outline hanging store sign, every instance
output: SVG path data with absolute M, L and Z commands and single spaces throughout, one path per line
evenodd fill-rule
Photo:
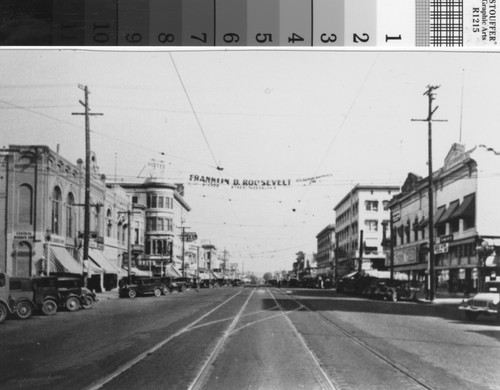
M 439 244 L 435 244 L 434 247 L 434 252 L 435 254 L 446 253 L 448 252 L 448 243 L 441 244 L 441 243 Z
M 293 185 L 310 185 L 326 177 L 332 176 L 332 174 L 328 174 L 298 179 L 247 179 L 225 178 L 206 176 L 202 175 L 190 174 L 189 178 L 189 182 L 195 184 L 200 184 L 204 186 L 216 187 L 227 186 L 238 189 L 274 189 L 282 187 L 289 187 Z

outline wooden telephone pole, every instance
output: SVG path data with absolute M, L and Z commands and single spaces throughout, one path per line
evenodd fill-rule
M 428 269 L 429 285 L 428 283 L 429 291 L 429 299 L 432 303 L 434 299 L 435 289 L 435 267 L 434 244 L 434 228 L 433 213 L 434 209 L 433 190 L 433 185 L 432 150 L 432 122 L 445 122 L 448 120 L 443 120 L 433 119 L 433 115 L 439 107 L 437 105 L 433 110 L 432 103 L 435 98 L 434 90 L 438 89 L 440 86 L 433 86 L 429 85 L 423 95 L 428 95 L 428 115 L 426 119 L 412 119 L 412 121 L 420 121 L 428 123 L 428 193 L 429 203 L 428 201 L 429 208 L 428 212 L 429 216 L 429 264 Z
M 85 109 L 85 113 L 72 113 L 72 115 L 85 115 L 85 148 L 86 152 L 85 167 L 85 194 L 84 217 L 84 234 L 83 257 L 84 264 L 87 264 L 87 275 L 85 285 L 87 285 L 90 274 L 89 255 L 89 242 L 90 220 L 90 116 L 103 115 L 102 113 L 90 113 L 88 97 L 90 93 L 87 86 L 78 85 L 78 88 L 84 91 L 85 100 L 83 103 L 80 99 L 79 102 Z

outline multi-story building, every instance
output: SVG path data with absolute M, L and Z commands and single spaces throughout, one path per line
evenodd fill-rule
M 85 184 L 85 169 L 81 159 L 74 165 L 46 146 L 34 145 L 12 145 L 0 152 L 0 238 L 0 271 L 16 276 L 31 276 L 43 274 L 66 273 L 90 276 L 89 287 L 97 289 L 116 287 L 120 273 L 119 262 L 126 248 L 123 241 L 106 234 L 104 210 L 109 210 L 112 216 L 112 228 L 118 235 L 115 223 L 119 212 L 127 209 L 128 199 L 124 193 L 115 188 L 107 188 L 105 176 L 99 174 L 95 153 L 91 155 L 90 176 L 90 196 L 91 210 L 90 221 L 89 260 L 86 265 L 82 260 Z
M 132 255 L 132 266 L 142 270 L 149 271 L 156 275 L 164 274 L 166 269 L 170 268 L 170 264 L 174 265 L 175 269 L 182 270 L 183 261 L 182 256 L 184 251 L 182 233 L 187 214 L 191 209 L 183 197 L 183 185 L 169 183 L 162 179 L 152 177 L 140 182 L 132 183 L 120 182 L 119 186 L 125 190 L 132 201 L 134 233 Z
M 405 272 L 414 280 L 425 281 L 429 271 L 429 229 L 434 229 L 435 278 L 437 289 L 446 289 L 450 292 L 462 292 L 466 293 L 479 289 L 482 281 L 489 278 L 495 278 L 500 271 L 499 265 L 500 235 L 498 197 L 500 189 L 500 154 L 481 146 L 466 152 L 463 144 L 454 144 L 445 159 L 443 166 L 433 173 L 433 226 L 429 226 L 428 178 L 422 178 L 413 174 L 409 174 L 402 188 L 402 192 L 393 198 L 389 204 L 392 216 L 393 228 L 393 259 L 389 259 L 395 271 Z
M 396 186 L 358 185 L 348 192 L 344 197 L 334 208 L 336 215 L 335 231 L 336 249 L 336 262 L 337 278 L 362 268 L 382 270 L 386 269 L 385 260 L 385 254 L 382 246 L 383 236 L 383 225 L 389 222 L 389 210 L 387 206 L 390 200 L 400 189 Z M 361 234 L 363 238 L 363 252 L 360 251 Z
M 334 260 L 335 238 L 335 224 L 329 224 L 317 234 L 316 238 L 317 240 L 317 253 L 316 257 L 317 267 L 317 275 L 322 277 L 326 279 L 327 278 L 333 279 L 334 275 Z

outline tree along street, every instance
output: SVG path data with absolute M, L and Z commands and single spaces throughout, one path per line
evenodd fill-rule
M 456 306 L 402 302 L 375 301 L 340 295 L 328 289 L 228 288 L 192 290 L 185 293 L 158 297 L 141 297 L 134 299 L 103 299 L 90 310 L 82 310 L 73 313 L 60 312 L 54 317 L 36 316 L 28 321 L 7 321 L 0 326 L 0 363 L 2 367 L 0 389 L 25 388 L 50 389 L 159 389 L 379 389 L 388 387 L 410 389 L 499 389 L 500 329 L 493 320 L 486 319 L 471 323 L 465 321 Z

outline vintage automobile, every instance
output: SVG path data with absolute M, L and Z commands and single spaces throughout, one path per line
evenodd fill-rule
M 156 297 L 160 297 L 161 295 L 169 292 L 169 288 L 165 284 L 161 277 L 143 277 L 135 276 L 131 279 L 131 283 L 128 283 L 128 279 L 124 278 L 120 281 L 119 296 L 122 298 L 128 297 L 130 298 L 134 298 L 139 295 L 148 295 L 152 294 Z
M 414 287 L 410 282 L 402 280 L 380 279 L 376 279 L 372 285 L 369 295 L 371 298 L 386 300 L 395 302 L 402 300 L 416 300 L 419 289 L 418 287 Z
M 56 276 L 41 276 L 32 278 L 32 286 L 34 293 L 34 302 L 37 308 L 46 315 L 55 315 L 59 307 L 63 305 L 58 290 L 58 280 Z
M 11 277 L 3 273 L 0 273 L 0 322 L 3 322 L 10 314 L 14 314 L 20 319 L 27 319 L 31 317 L 35 310 L 35 306 L 33 302 L 33 292 L 31 279 L 26 277 Z
M 470 321 L 473 321 L 477 319 L 479 315 L 490 316 L 496 316 L 497 319 L 500 319 L 499 313 L 500 289 L 500 281 L 490 282 L 485 282 L 484 292 L 479 293 L 469 299 L 463 300 L 458 309 L 464 311 L 466 319 Z
M 174 282 L 180 287 L 180 291 L 184 292 L 185 291 L 193 287 L 194 287 L 193 281 L 189 278 L 185 277 L 178 277 L 174 279 Z
M 83 286 L 83 282 L 80 278 L 74 277 L 65 277 L 57 277 L 58 288 L 58 292 L 60 299 L 60 306 L 64 307 L 69 311 L 75 311 L 81 308 L 90 309 L 97 300 L 96 294 L 94 292 Z

